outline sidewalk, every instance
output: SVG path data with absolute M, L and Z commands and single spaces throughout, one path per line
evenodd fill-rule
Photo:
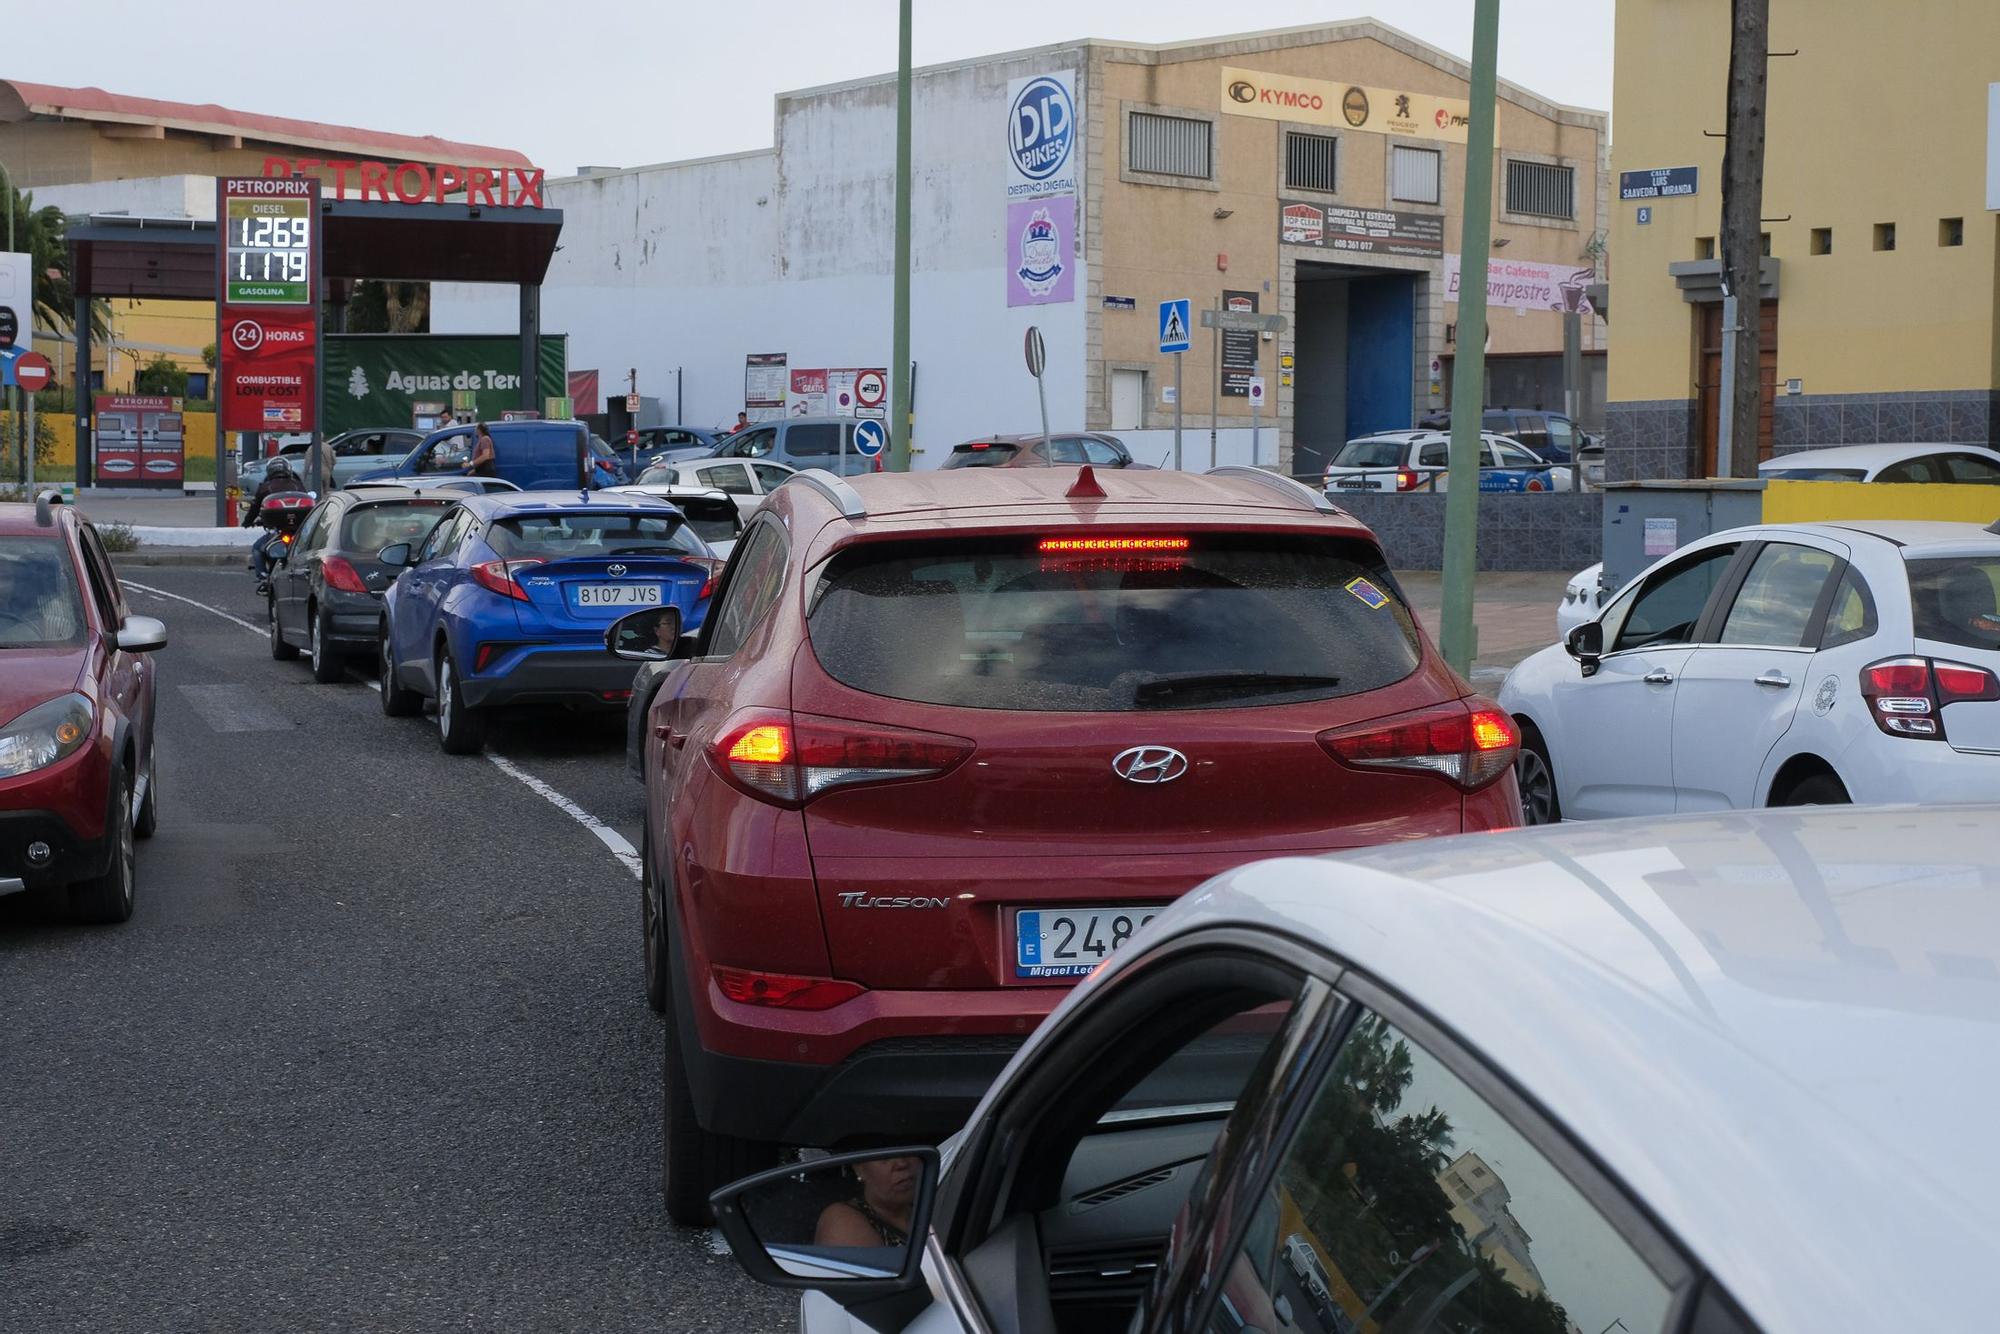
M 1556 642 L 1555 614 L 1571 575 L 1553 572 L 1510 573 L 1485 571 L 1476 577 L 1474 615 L 1477 651 L 1471 677 L 1473 684 L 1487 691 L 1496 689 L 1508 670 L 1531 654 Z M 1397 572 L 1397 577 L 1426 630 L 1436 640 L 1440 626 L 1442 595 L 1440 574 L 1434 571 Z

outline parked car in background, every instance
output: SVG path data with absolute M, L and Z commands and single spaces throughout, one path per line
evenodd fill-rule
M 880 456 L 873 458 L 861 455 L 854 447 L 853 433 L 858 419 L 845 417 L 791 417 L 758 423 L 730 435 L 716 450 L 713 457 L 783 463 L 797 469 L 818 468 L 851 476 L 883 470 Z
M 421 543 L 397 542 L 378 553 L 383 564 L 401 571 L 384 595 L 376 645 L 382 708 L 390 716 L 414 716 L 428 699 L 436 699 L 441 746 L 450 754 L 476 754 L 482 747 L 490 710 L 504 704 L 547 703 L 594 709 L 623 709 L 628 698 L 633 669 L 604 653 L 603 634 L 612 621 L 638 607 L 674 606 L 688 626 L 699 626 L 719 563 L 678 509 L 649 497 L 603 493 L 574 497 L 530 494 L 461 497 Z
M 1039 434 L 982 436 L 955 446 L 941 468 L 1042 466 L 1051 463 L 1075 466 L 1087 463 L 1096 468 L 1147 468 L 1153 466 L 1136 461 L 1120 438 L 1103 432 L 1052 434 L 1046 455 Z
M 717 558 L 727 560 L 745 526 L 745 517 L 735 498 L 717 488 L 711 487 L 642 482 L 607 489 L 607 495 L 636 494 L 666 501 L 682 512 L 689 524 Z
M 637 444 L 627 444 L 622 437 L 615 444 L 615 450 L 630 475 L 636 478 L 647 468 L 659 463 L 712 455 L 726 437 L 721 433 L 702 428 L 677 425 L 671 426 L 655 426 L 636 428 Z
M 2000 452 L 1978 446 L 1906 443 L 1844 446 L 1802 451 L 1776 456 L 1759 464 L 1758 477 L 1768 480 L 1831 480 L 1892 483 L 1945 483 L 2000 484 Z
M 494 475 L 524 490 L 595 488 L 625 480 L 619 470 L 603 471 L 595 464 L 609 453 L 600 446 L 593 446 L 587 428 L 576 422 L 531 420 L 487 423 L 494 441 Z M 356 481 L 415 479 L 428 483 L 439 478 L 463 478 L 474 449 L 475 424 L 458 423 L 427 435 L 408 455 L 392 467 L 362 474 Z
M 1520 786 L 1530 821 L 1808 804 L 2000 800 L 2000 534 L 1971 524 L 1849 520 L 1737 528 L 1692 543 L 1654 565 L 1612 599 L 1602 615 L 1513 669 L 1499 700 L 1522 729 Z
M 806 1291 L 801 1334 L 832 1334 L 893 1310 L 877 1327 L 968 1334 L 1006 1311 L 1006 1329 L 1545 1334 L 1810 1334 L 1838 1330 L 1974 1331 L 1991 1327 L 1991 1294 L 1978 1282 L 2000 1234 L 2000 1166 L 1984 1145 L 2000 1069 L 2000 919 L 1991 911 L 2000 808 L 1783 811 L 1549 829 L 1252 864 L 1227 872 L 1165 911 L 1042 1024 L 944 1152 L 884 1145 L 847 1162 L 799 1163 L 721 1192 L 717 1215 L 734 1256 L 761 1282 Z M 824 1202 L 901 1171 L 908 1235 L 879 1246 L 813 1245 Z M 1310 1310 L 1293 1264 L 1270 1260 L 1283 1234 L 1298 1233 L 1325 1262 L 1334 1309 Z
M 136 889 L 135 838 L 151 837 L 158 825 L 159 800 L 154 740 L 156 670 L 147 655 L 165 646 L 168 632 L 159 620 L 130 613 L 118 577 L 93 526 L 52 492 L 33 504 L 0 502 L 0 896 L 24 890 L 66 891 L 71 911 L 88 923 L 117 923 L 132 916 Z
M 697 459 L 653 465 L 640 475 L 639 484 L 646 486 L 662 485 L 720 490 L 730 496 L 746 520 L 762 504 L 764 497 L 794 474 L 797 468 L 770 460 L 722 459 Z
M 1548 463 L 1566 465 L 1575 463 L 1583 449 L 1595 439 L 1564 413 L 1502 406 L 1485 408 L 1481 416 L 1481 431 L 1508 437 Z M 1452 417 L 1449 409 L 1425 414 L 1417 422 L 1417 427 L 1449 433 Z
M 332 493 L 317 503 L 268 580 L 267 615 L 272 656 L 281 661 L 297 659 L 303 646 L 316 681 L 329 684 L 342 678 L 348 656 L 373 652 L 381 619 L 383 592 L 401 570 L 384 564 L 377 553 L 396 543 L 420 544 L 444 513 L 464 493 L 454 490 L 366 486 Z
M 1330 495 L 1348 491 L 1404 492 L 1446 489 L 1450 437 L 1436 430 L 1380 432 L 1347 442 L 1326 469 L 1324 487 Z M 1574 488 L 1571 468 L 1551 465 L 1506 437 L 1482 432 L 1481 491 L 1568 491 Z
M 329 442 L 334 454 L 332 488 L 338 488 L 365 474 L 393 466 L 422 441 L 425 433 L 412 428 L 380 428 L 370 427 L 351 430 L 332 437 Z M 237 485 L 248 494 L 265 479 L 270 457 L 251 460 L 238 470 Z M 289 441 L 279 450 L 303 481 L 305 477 L 305 459 L 310 442 L 309 438 Z
M 1576 626 L 1598 618 L 1612 591 L 1603 587 L 1603 565 L 1601 561 L 1579 572 L 1568 581 L 1556 614 L 1557 641 L 1562 642 Z
M 1512 721 L 1445 667 L 1401 597 L 1373 533 L 1310 488 L 1253 468 L 1209 473 L 1022 468 L 979 477 L 948 470 L 842 479 L 807 471 L 774 492 L 750 522 L 698 637 L 675 648 L 645 733 L 648 820 L 642 905 L 648 1001 L 668 1013 L 664 1119 L 667 1209 L 682 1223 L 703 1218 L 712 1188 L 786 1145 L 947 1134 L 1067 983 L 1087 973 L 1202 877 L 1260 854 L 1301 853 L 1516 824 Z

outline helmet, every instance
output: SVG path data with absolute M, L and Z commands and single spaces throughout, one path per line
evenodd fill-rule
M 291 464 L 282 454 L 273 458 L 267 468 L 267 476 L 283 475 L 288 476 L 295 475 Z

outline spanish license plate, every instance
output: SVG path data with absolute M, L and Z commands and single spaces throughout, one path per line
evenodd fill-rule
M 1373 489 L 1373 480 L 1366 477 L 1346 477 L 1337 479 L 1335 484 L 1337 489 L 1348 489 L 1352 490 Z
M 1162 911 L 1158 906 L 1121 906 L 1117 907 L 1061 907 L 1019 911 L 1016 916 L 1017 940 L 1016 977 L 1078 977 L 1086 975 Z
M 662 587 L 658 584 L 585 584 L 576 587 L 576 604 L 581 607 L 632 606 L 653 606 L 662 604 Z

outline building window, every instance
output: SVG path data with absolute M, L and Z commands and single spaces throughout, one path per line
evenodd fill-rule
M 1878 251 L 1892 251 L 1896 249 L 1896 234 L 1895 223 L 1878 223 L 1874 225 L 1874 249 Z
M 1809 253 L 1813 255 L 1827 255 L 1832 253 L 1833 245 L 1833 233 L 1831 228 L 1812 228 L 1810 234 Z
M 1506 164 L 1506 211 L 1514 214 L 1565 220 L 1574 219 L 1574 169 L 1566 166 L 1509 159 Z
M 208 395 L 208 384 L 209 378 L 207 372 L 190 372 L 186 392 L 186 397 L 194 399 L 206 399 Z
M 1132 112 L 1129 119 L 1129 169 L 1135 172 L 1209 179 L 1212 174 L 1212 148 L 1213 126 L 1209 121 L 1154 113 Z
M 1337 191 L 1337 150 L 1338 140 L 1335 136 L 1298 132 L 1286 132 L 1286 183 L 1289 188 L 1331 193 Z
M 1697 237 L 1695 248 L 1697 260 L 1713 260 L 1716 256 L 1716 238 L 1712 236 Z
M 1939 220 L 1938 233 L 1938 244 L 1942 247 L 1958 247 L 1963 245 L 1964 223 L 1962 218 L 1945 218 Z
M 1393 200 L 1436 205 L 1441 202 L 1442 154 L 1439 150 L 1416 148 L 1397 145 L 1391 147 L 1391 196 Z

